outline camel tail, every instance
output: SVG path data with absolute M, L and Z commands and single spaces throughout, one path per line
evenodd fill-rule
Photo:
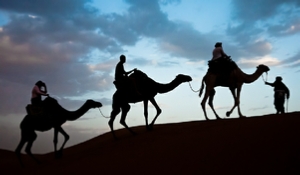
M 205 75 L 202 80 L 201 86 L 199 94 L 199 96 L 200 98 L 203 92 L 204 86 L 205 86 L 204 83 Z

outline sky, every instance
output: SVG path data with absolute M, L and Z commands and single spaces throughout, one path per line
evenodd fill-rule
M 115 67 L 122 53 L 128 58 L 124 66 L 127 71 L 136 68 L 144 72 L 151 78 L 160 83 L 169 83 L 179 74 L 190 75 L 193 79 L 190 86 L 197 91 L 200 87 L 202 78 L 207 70 L 207 63 L 212 57 L 215 42 L 222 42 L 224 51 L 236 62 L 243 72 L 253 74 L 259 64 L 266 64 L 270 69 L 266 77 L 269 82 L 273 82 L 276 76 L 281 76 L 284 82 L 290 90 L 291 96 L 285 107 L 288 112 L 299 111 L 300 83 L 296 77 L 300 75 L 300 0 L 254 0 L 250 1 L 238 0 L 191 0 L 187 1 L 175 0 L 94 0 L 36 0 L 0 0 L 0 128 L 0 149 L 15 150 L 20 138 L 19 124 L 26 114 L 25 107 L 30 101 L 32 88 L 39 79 L 47 83 L 48 93 L 58 101 L 60 105 L 70 111 L 78 109 L 88 98 L 103 103 L 101 111 L 108 118 L 110 114 L 113 94 L 116 90 L 113 84 Z M 155 99 L 163 112 L 156 121 L 157 124 L 205 120 L 200 104 L 202 98 L 192 91 L 188 83 L 183 83 L 171 92 L 157 95 Z M 244 115 L 250 117 L 275 113 L 273 102 L 273 88 L 264 84 L 263 79 L 259 78 L 251 84 L 244 84 L 241 93 L 241 110 Z M 78 120 L 66 123 L 62 126 L 70 136 L 67 147 L 86 141 L 109 131 L 108 120 L 101 115 L 98 109 L 92 109 Z M 216 110 L 220 117 L 228 119 L 239 117 L 236 109 L 229 118 L 224 114 L 233 106 L 233 98 L 227 87 L 217 87 L 214 103 Z M 38 136 L 31 151 L 37 153 L 53 152 L 53 130 L 45 132 L 37 132 Z M 142 103 L 132 104 L 126 120 L 129 127 L 145 125 Z M 151 121 L 156 113 L 155 108 L 149 103 L 149 120 Z M 114 124 L 116 129 L 123 128 L 119 123 L 120 115 L 118 115 Z M 215 117 L 207 104 L 208 117 L 213 121 Z M 59 144 L 64 140 L 60 135 Z

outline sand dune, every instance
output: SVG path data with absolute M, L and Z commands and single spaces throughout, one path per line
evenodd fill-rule
M 154 131 L 146 131 L 144 126 L 135 127 L 132 129 L 139 134 L 133 137 L 127 130 L 122 129 L 117 131 L 118 140 L 114 140 L 111 134 L 107 133 L 85 142 L 65 149 L 63 158 L 59 159 L 54 159 L 53 153 L 36 156 L 42 163 L 38 165 L 26 155 L 22 157 L 26 166 L 25 168 L 21 168 L 13 152 L 0 150 L 0 174 L 39 174 L 43 175 L 54 174 L 145 174 L 249 174 L 300 174 L 300 112 L 293 112 L 282 115 L 270 115 L 251 117 L 240 119 L 233 119 L 205 121 L 196 121 L 173 124 L 169 124 L 155 125 Z

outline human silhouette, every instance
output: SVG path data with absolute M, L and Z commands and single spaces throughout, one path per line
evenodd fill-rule
M 121 55 L 120 57 L 120 61 L 117 64 L 115 70 L 115 81 L 113 82 L 118 90 L 124 94 L 122 95 L 128 95 L 129 90 L 130 91 L 134 91 L 134 93 L 138 93 L 139 94 L 139 92 L 138 92 L 135 84 L 134 79 L 129 78 L 128 75 L 132 73 L 132 72 L 136 70 L 136 68 L 127 72 L 124 68 L 124 63 L 126 63 L 126 59 L 125 55 Z M 130 88 L 133 86 L 135 88 Z
M 45 83 L 41 81 L 37 81 L 39 82 L 36 82 L 32 90 L 31 103 L 31 105 L 27 105 L 26 108 L 27 114 L 36 115 L 44 115 L 42 114 L 44 111 L 44 107 L 42 99 L 42 96 L 49 96 L 49 94 L 47 92 L 47 87 Z
M 36 82 L 32 90 L 31 103 L 33 105 L 41 105 L 42 101 L 41 95 L 42 96 L 49 96 L 49 94 L 47 94 L 47 88 L 45 83 L 41 81 L 37 81 L 39 82 Z
M 121 81 L 129 75 L 127 74 L 129 74 L 135 70 L 136 70 L 136 68 L 130 71 L 126 72 L 124 68 L 124 63 L 126 63 L 126 59 L 125 55 L 121 55 L 120 58 L 120 60 L 116 66 L 115 71 L 115 80 L 117 81 Z
M 222 46 L 222 42 L 217 42 L 215 45 L 215 47 L 212 53 L 213 56 L 211 60 L 214 61 L 218 61 L 216 60 L 229 57 L 224 51 Z
M 289 99 L 290 95 L 290 92 L 286 85 L 282 82 L 282 77 L 279 76 L 278 75 L 273 83 L 265 82 L 265 84 L 270 86 L 274 87 L 274 105 L 277 112 L 275 113 L 277 114 L 281 113 L 285 113 L 284 102 L 285 104 L 285 98 Z
M 209 71 L 214 73 L 225 74 L 227 75 L 232 72 L 232 70 L 236 69 L 237 67 L 236 63 L 233 61 L 232 61 L 231 57 L 226 54 L 223 49 L 222 44 L 221 42 L 217 42 L 213 51 L 212 52 L 212 59 L 208 62 L 209 68 L 208 72 Z

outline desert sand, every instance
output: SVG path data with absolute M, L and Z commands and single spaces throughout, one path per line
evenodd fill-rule
M 119 139 L 115 140 L 109 132 L 82 143 L 65 149 L 63 157 L 59 159 L 55 159 L 53 153 L 50 153 L 36 156 L 42 163 L 38 164 L 26 155 L 21 155 L 24 161 L 25 167 L 21 167 L 14 153 L 6 150 L 0 150 L 0 175 L 12 174 L 37 175 L 98 174 L 138 174 L 142 175 L 151 174 L 199 174 L 203 175 L 210 174 L 249 174 L 253 175 L 264 174 L 300 174 L 300 112 L 287 113 L 287 114 L 256 116 L 244 118 L 203 121 L 194 121 L 171 124 L 160 124 L 155 126 L 153 131 L 147 131 L 145 126 L 140 126 L 131 128 L 138 133 L 134 136 L 124 129 L 117 130 L 116 133 Z

